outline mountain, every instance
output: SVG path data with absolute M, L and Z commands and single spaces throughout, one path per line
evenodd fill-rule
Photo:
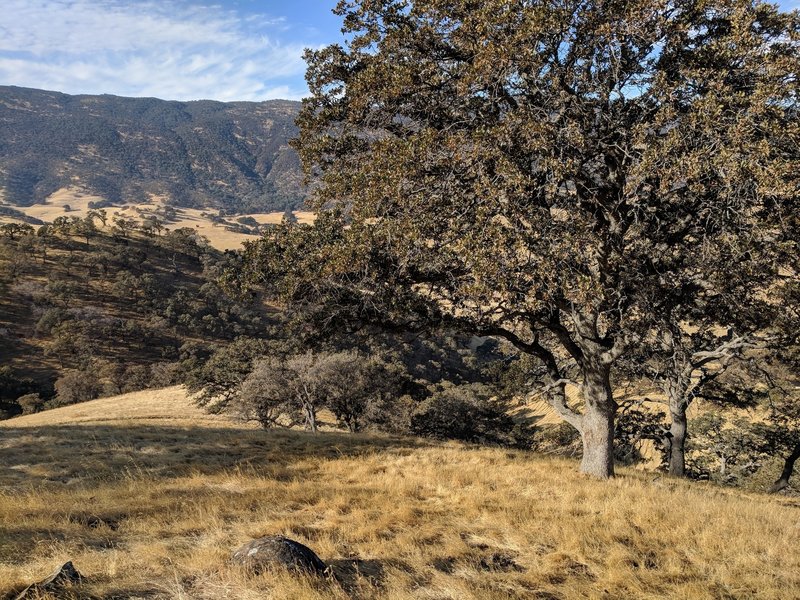
M 77 187 L 112 202 L 137 202 L 156 195 L 177 206 L 220 209 L 230 212 L 263 212 L 301 206 L 305 196 L 298 156 L 287 142 L 298 133 L 294 121 L 301 105 L 297 102 L 277 100 L 264 102 L 166 101 L 153 98 L 127 98 L 108 95 L 73 95 L 11 86 L 0 86 L 0 196 L 8 204 L 22 206 L 43 203 L 49 195 L 65 187 Z

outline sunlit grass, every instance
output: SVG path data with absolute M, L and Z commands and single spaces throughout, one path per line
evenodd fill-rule
M 789 500 L 740 493 L 702 484 L 691 484 L 627 470 L 607 484 L 581 478 L 574 462 L 520 452 L 379 436 L 254 430 L 197 413 L 177 388 L 162 392 L 145 392 L 5 422 L 0 429 L 0 519 L 0 591 L 34 581 L 69 559 L 88 579 L 76 593 L 83 598 L 438 598 L 800 598 L 800 508 Z M 315 580 L 280 572 L 251 577 L 229 563 L 230 553 L 245 541 L 267 534 L 284 534 L 310 546 L 333 567 L 337 579 Z M 89 515 L 104 521 L 87 526 Z

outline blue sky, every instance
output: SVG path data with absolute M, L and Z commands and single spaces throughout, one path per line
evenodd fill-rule
M 0 0 L 0 85 L 12 85 L 86 94 L 107 93 L 128 96 L 151 96 L 174 100 L 210 99 L 227 100 L 299 99 L 307 93 L 304 78 L 303 48 L 319 47 L 341 40 L 340 21 L 331 12 L 337 0 Z M 800 0 L 781 0 L 781 5 L 787 9 L 800 6 Z
M 306 92 L 302 54 L 305 47 L 318 47 L 340 40 L 340 19 L 331 13 L 335 0 L 0 0 L 0 85 L 14 85 L 76 93 L 148 96 L 178 100 L 204 99 L 231 100 L 300 99 Z

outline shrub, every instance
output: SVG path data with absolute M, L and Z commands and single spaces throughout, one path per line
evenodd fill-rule
M 98 398 L 102 392 L 102 387 L 98 378 L 93 372 L 82 370 L 71 370 L 65 372 L 55 383 L 56 396 L 53 402 L 53 406 L 63 406 L 89 400 Z
M 492 389 L 482 384 L 467 384 L 458 386 L 449 387 L 435 393 L 420 405 L 411 417 L 411 432 L 417 435 L 445 439 L 452 439 L 475 443 L 488 444 L 517 447 L 530 447 L 533 431 L 528 427 L 517 423 L 509 413 L 509 408 L 506 403 L 492 397 Z
M 39 386 L 32 379 L 19 377 L 10 366 L 4 366 L 0 368 L 0 419 L 9 418 L 19 414 L 21 410 L 17 399 L 22 396 L 34 393 L 39 390 Z
M 32 393 L 21 396 L 17 399 L 17 403 L 22 410 L 23 415 L 33 414 L 42 410 L 45 406 L 45 402 L 38 393 Z

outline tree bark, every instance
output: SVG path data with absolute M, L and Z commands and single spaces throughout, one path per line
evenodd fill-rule
M 582 432 L 583 456 L 580 468 L 580 472 L 602 479 L 607 479 L 614 476 L 613 442 L 614 438 L 614 426 L 616 406 L 614 401 L 609 378 L 609 368 L 604 366 L 599 368 L 586 371 L 584 375 L 583 392 L 585 404 L 585 409 L 582 420 Z
M 314 433 L 318 432 L 317 431 L 316 410 L 314 404 L 304 398 L 301 398 L 300 401 L 302 405 L 302 409 L 305 417 L 307 427 Z
M 313 433 L 317 433 L 317 426 L 315 410 L 312 406 L 306 406 L 306 418 L 310 429 Z
M 670 429 L 669 464 L 668 471 L 670 475 L 678 477 L 685 477 L 685 447 L 688 423 L 687 422 L 686 407 L 679 403 L 679 406 L 670 406 L 671 422 Z
M 776 493 L 788 487 L 790 478 L 793 473 L 795 463 L 800 457 L 800 443 L 798 443 L 790 455 L 785 459 L 783 471 L 780 476 L 770 488 L 768 493 Z

